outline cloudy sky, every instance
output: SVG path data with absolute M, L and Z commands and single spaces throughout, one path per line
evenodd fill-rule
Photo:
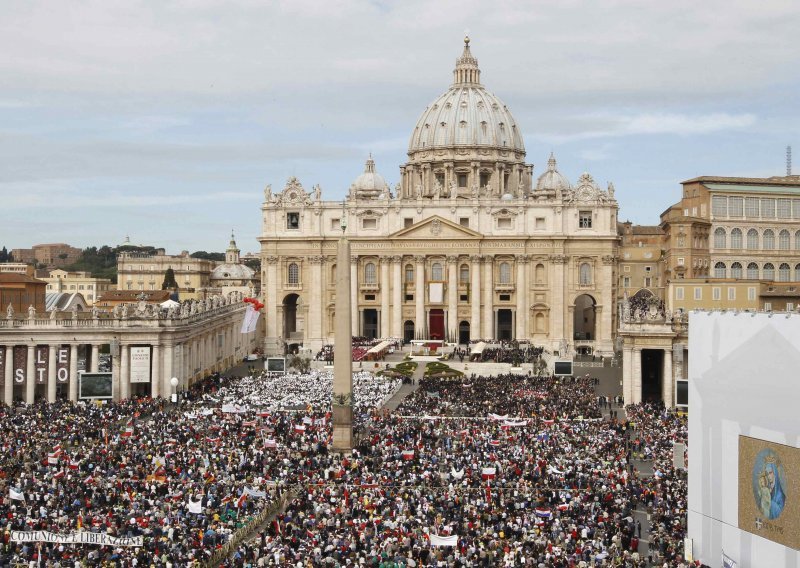
M 528 160 L 540 174 L 552 149 L 562 170 L 572 181 L 587 170 L 602 184 L 614 181 L 622 220 L 655 225 L 661 211 L 679 198 L 680 181 L 699 175 L 769 176 L 785 173 L 785 146 L 794 143 L 800 172 L 800 79 L 799 4 L 796 0 L 656 1 L 629 0 L 451 1 L 285 0 L 199 0 L 38 2 L 5 0 L 0 23 L 0 246 L 16 248 L 57 241 L 80 246 L 119 244 L 129 234 L 132 242 L 165 247 L 167 251 L 224 250 L 232 228 L 243 251 L 257 251 L 264 185 L 280 190 L 289 176 L 297 176 L 307 188 L 319 182 L 325 199 L 341 199 L 371 151 L 379 170 L 394 186 L 413 125 L 426 106 L 449 86 L 466 29 L 481 67 L 483 83 L 510 107 L 524 135 Z

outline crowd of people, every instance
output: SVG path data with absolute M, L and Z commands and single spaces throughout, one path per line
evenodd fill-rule
M 278 380 L 272 376 L 217 378 L 194 391 L 174 409 L 162 400 L 130 401 L 102 406 L 61 402 L 0 410 L 2 440 L 0 514 L 5 524 L 0 566 L 16 560 L 45 566 L 151 566 L 192 566 L 208 559 L 232 534 L 288 488 L 300 488 L 288 507 L 251 540 L 240 545 L 225 563 L 232 566 L 603 566 L 677 566 L 685 529 L 686 475 L 671 464 L 672 442 L 686 442 L 686 420 L 655 405 L 629 405 L 620 419 L 602 413 L 592 380 L 514 375 L 422 379 L 418 390 L 393 413 L 379 407 L 395 384 L 366 373 L 357 375 L 354 397 L 363 419 L 355 449 L 342 455 L 331 451 L 330 385 L 327 375 L 314 372 Z M 144 536 L 143 547 L 12 543 L 7 531 L 46 530 L 57 533 L 85 530 L 120 536 Z M 650 549 L 639 545 L 634 513 L 637 508 L 651 513 Z M 640 475 L 632 462 L 633 453 L 653 456 L 653 476 Z
M 352 337 L 352 360 L 356 362 L 363 360 L 371 348 L 383 342 L 387 342 L 392 350 L 397 350 L 401 349 L 403 342 L 400 338 L 369 338 L 360 336 Z M 334 360 L 334 345 L 325 343 L 313 358 L 318 361 L 324 361 L 329 364 L 332 364 Z
M 545 348 L 526 342 L 515 341 L 481 340 L 474 340 L 466 347 L 457 347 L 452 353 L 452 359 L 458 359 L 462 362 L 466 360 L 476 362 L 486 362 L 509 363 L 516 366 L 523 363 L 537 363 L 541 358 Z M 476 345 L 482 343 L 486 343 L 481 351 L 475 351 Z

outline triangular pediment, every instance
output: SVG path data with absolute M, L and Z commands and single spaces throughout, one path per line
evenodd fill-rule
M 438 216 L 435 215 L 389 235 L 388 239 L 418 239 L 422 240 L 441 239 L 479 239 L 483 237 L 482 234 Z

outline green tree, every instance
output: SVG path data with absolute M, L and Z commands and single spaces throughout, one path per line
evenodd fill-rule
M 0 251 L 0 262 L 9 262 L 9 254 L 6 247 L 4 245 Z
M 168 268 L 165 273 L 164 280 L 162 284 L 162 290 L 173 289 L 177 289 L 178 285 L 176 281 L 174 271 L 172 268 Z
M 196 251 L 189 256 L 194 258 L 210 260 L 217 261 L 225 261 L 225 254 L 223 253 L 212 252 L 202 251 Z

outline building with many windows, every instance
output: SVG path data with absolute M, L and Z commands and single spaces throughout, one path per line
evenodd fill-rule
M 480 338 L 526 339 L 559 352 L 581 350 L 611 355 L 616 321 L 617 205 L 612 184 L 602 190 L 587 172 L 573 184 L 560 173 L 552 155 L 538 179 L 527 161 L 521 130 L 508 107 L 481 84 L 480 70 L 466 38 L 462 56 L 457 59 L 452 85 L 426 108 L 411 131 L 407 162 L 400 167 L 400 182 L 392 189 L 369 158 L 363 173 L 354 180 L 345 203 L 323 200 L 319 185 L 309 191 L 294 177 L 275 195 L 267 185 L 262 211 L 261 257 L 262 288 L 266 306 L 266 352 L 273 353 L 292 343 L 314 350 L 333 340 L 336 270 L 349 270 L 352 277 L 353 334 L 363 336 L 444 339 L 463 343 Z M 336 267 L 336 245 L 345 224 L 353 255 L 348 267 Z
M 92 306 L 98 298 L 110 290 L 115 288 L 110 279 L 100 278 L 93 277 L 90 272 L 69 272 L 61 269 L 51 270 L 48 277 L 43 279 L 47 282 L 47 293 L 78 293 L 82 295 L 88 305 Z
M 118 255 L 117 264 L 117 289 L 122 290 L 150 291 L 161 290 L 165 277 L 166 271 L 171 268 L 174 272 L 175 278 L 178 285 L 178 292 L 181 300 L 203 298 L 202 289 L 208 288 L 210 284 L 210 275 L 215 266 L 214 261 L 190 257 L 188 251 L 184 251 L 179 255 L 167 255 L 160 249 L 154 254 L 140 252 L 123 252 Z

